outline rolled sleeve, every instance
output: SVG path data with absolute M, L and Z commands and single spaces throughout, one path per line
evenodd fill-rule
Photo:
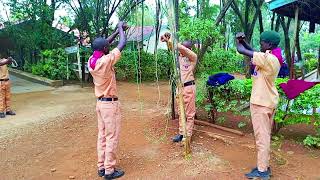
M 266 65 L 267 61 L 266 60 L 266 54 L 261 52 L 254 52 L 252 60 L 253 65 L 255 65 L 262 68 Z
M 178 44 L 178 49 L 179 47 L 180 53 L 181 53 L 185 56 L 188 57 L 191 62 L 195 63 L 197 60 L 197 54 L 195 53 L 191 50 L 184 46 L 180 44 Z

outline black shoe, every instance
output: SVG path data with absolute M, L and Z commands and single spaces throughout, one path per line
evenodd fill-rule
M 249 173 L 245 174 L 245 176 L 249 179 L 255 179 L 259 178 L 263 180 L 269 180 L 271 175 L 271 168 L 269 167 L 267 171 L 263 172 L 260 172 L 258 169 L 258 168 L 251 169 L 253 170 Z
M 103 177 L 105 174 L 105 169 L 99 169 L 98 171 L 98 175 L 99 177 Z
M 16 113 L 12 111 L 8 111 L 7 110 L 6 115 L 16 115 Z
M 270 167 L 269 166 L 267 170 L 269 174 L 271 176 L 272 176 L 272 172 Z M 257 167 L 256 167 L 252 169 L 250 173 L 252 173 L 259 170 L 258 169 Z M 249 174 L 249 173 L 248 172 L 248 174 Z
M 0 114 L 0 118 L 5 118 L 5 113 L 1 112 Z
M 108 174 L 104 176 L 104 179 L 106 180 L 110 180 L 122 177 L 125 173 L 123 173 L 125 172 L 119 169 L 115 169 L 113 173 L 112 174 Z
M 183 135 L 177 134 L 179 135 L 174 136 L 172 140 L 174 141 L 172 142 L 181 142 L 183 138 Z

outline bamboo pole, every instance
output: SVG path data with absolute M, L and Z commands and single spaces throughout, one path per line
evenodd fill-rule
M 208 126 L 221 130 L 235 134 L 242 136 L 244 136 L 244 133 L 240 131 L 233 129 L 228 128 L 220 126 L 218 126 L 218 125 L 203 121 L 195 120 L 195 124 L 200 125 Z
M 172 30 L 173 45 L 174 61 L 175 68 L 174 69 L 174 73 L 176 82 L 176 86 L 178 90 L 177 96 L 178 98 L 178 103 L 180 112 L 179 116 L 181 125 L 182 125 L 183 129 L 183 134 L 184 140 L 183 138 L 184 146 L 184 153 L 185 157 L 187 157 L 191 154 L 190 137 L 187 136 L 186 129 L 186 121 L 185 108 L 182 91 L 183 89 L 181 77 L 180 68 L 179 58 L 178 43 L 177 28 L 178 30 L 178 18 L 177 13 L 179 13 L 178 8 L 178 1 L 171 1 L 170 7 L 171 11 L 171 19 L 173 19 L 172 24 L 173 25 Z

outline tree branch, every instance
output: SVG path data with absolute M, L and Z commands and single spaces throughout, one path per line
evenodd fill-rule
M 134 2 L 131 6 L 131 7 L 126 10 L 123 17 L 120 18 L 121 22 L 122 21 L 127 18 L 127 17 L 134 8 L 138 5 L 145 1 L 146 0 L 139 0 L 141 1 Z
M 244 21 L 245 25 L 244 28 L 247 28 L 247 24 L 249 20 L 249 15 L 251 0 L 250 0 L 246 0 L 245 5 L 245 12 Z M 256 1 L 254 0 L 252 0 L 252 1 Z
M 115 11 L 123 0 L 119 0 L 118 2 L 115 0 L 113 4 L 112 5 L 111 11 L 109 12 L 106 18 L 105 23 L 106 23 L 101 34 L 101 35 L 105 35 L 107 30 L 107 26 L 109 25 L 109 22 Z
M 216 19 L 216 20 L 215 24 L 218 25 L 219 25 L 220 21 L 221 22 L 227 11 L 233 2 L 235 0 L 229 0 L 222 9 L 219 14 L 217 18 Z
M 258 3 L 254 0 L 252 0 L 253 4 L 255 7 L 256 11 L 258 14 L 259 21 L 260 35 L 264 30 L 263 25 L 263 21 L 262 17 L 261 8 L 263 1 L 259 1 L 259 4 L 256 4 Z
M 222 20 L 225 15 L 227 11 L 230 7 L 233 4 L 234 0 L 228 0 L 228 1 L 222 9 L 219 14 L 215 22 L 216 23 L 214 24 L 218 26 Z M 205 40 L 202 44 L 202 46 L 199 53 L 198 63 L 200 62 L 208 48 L 212 41 L 211 37 L 209 37 L 209 38 Z
M 274 21 L 276 13 L 274 12 L 273 12 L 271 20 L 271 30 L 274 30 Z
M 238 17 L 240 21 L 242 27 L 246 26 L 245 25 L 243 18 L 239 9 L 235 1 L 234 0 L 231 6 L 235 13 Z

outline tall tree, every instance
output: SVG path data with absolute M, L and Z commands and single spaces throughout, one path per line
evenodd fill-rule
M 289 32 L 291 21 L 293 19 L 286 17 L 288 18 L 282 17 L 284 16 L 279 16 L 280 22 L 281 26 L 283 30 L 285 46 L 285 59 L 286 59 L 288 64 L 290 65 L 291 63 L 291 48 L 290 43 Z
M 223 19 L 223 18 L 226 14 L 226 13 L 231 5 L 235 0 L 228 0 L 220 11 L 214 23 L 217 27 L 220 24 Z M 214 37 L 208 37 L 206 40 L 202 41 L 202 46 L 201 46 L 198 58 L 199 63 L 200 62 L 204 56 L 209 46 L 213 43 L 214 39 Z
M 9 3 L 11 15 L 11 19 L 14 21 L 34 20 L 35 21 L 37 20 L 47 24 L 48 26 L 52 26 L 52 24 L 54 20 L 54 15 L 56 10 L 63 4 L 63 0 L 49 0 L 51 1 L 43 0 L 9 0 L 8 5 Z
M 111 25 L 110 20 L 115 15 L 117 11 L 121 11 L 119 19 L 122 20 L 126 18 L 132 10 L 146 0 L 64 0 L 72 9 L 76 15 L 76 22 L 74 27 L 79 29 L 80 31 L 89 33 L 90 36 L 100 35 L 101 36 L 108 36 L 108 29 Z
M 233 1 L 232 6 L 231 6 L 234 12 L 238 17 L 240 25 L 244 33 L 245 33 L 247 42 L 251 42 L 254 29 L 256 22 L 261 14 L 261 10 L 260 10 L 264 2 L 264 0 L 242 0 L 238 1 Z M 250 58 L 249 58 L 245 56 L 245 60 L 246 68 L 245 66 L 246 72 L 246 76 L 248 79 L 251 75 L 250 74 Z M 261 22 L 260 27 L 260 33 L 262 29 L 263 31 L 263 26 Z M 238 5 L 240 4 L 244 4 L 242 6 Z

